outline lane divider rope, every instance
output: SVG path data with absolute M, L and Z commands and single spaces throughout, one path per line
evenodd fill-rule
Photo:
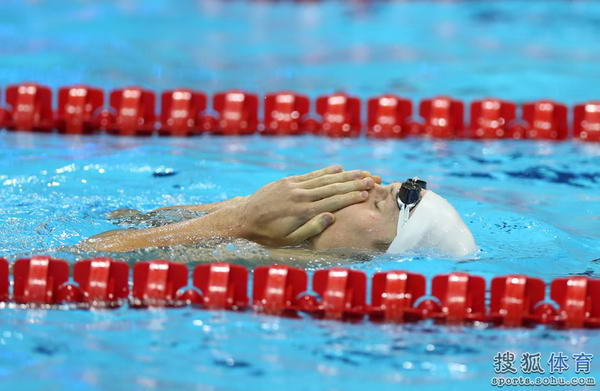
M 259 266 L 254 269 L 252 277 L 252 298 L 248 296 L 249 271 L 245 267 L 229 263 L 201 264 L 193 267 L 190 286 L 188 265 L 162 260 L 143 261 L 134 264 L 131 284 L 128 263 L 110 258 L 99 258 L 80 260 L 74 263 L 70 282 L 70 266 L 68 261 L 42 256 L 14 260 L 12 267 L 12 295 L 8 260 L 0 258 L 0 309 L 15 304 L 28 308 L 49 307 L 70 303 L 79 308 L 113 308 L 128 304 L 132 308 L 195 306 L 202 309 L 243 311 L 248 309 L 275 316 L 298 317 L 303 313 L 316 318 L 346 321 L 360 321 L 366 318 L 374 322 L 413 322 L 431 319 L 437 324 L 470 324 L 484 322 L 492 326 L 515 327 L 532 327 L 538 325 L 559 328 L 600 328 L 600 280 L 581 276 L 557 278 L 551 281 L 548 298 L 544 280 L 523 275 L 494 276 L 489 287 L 483 277 L 461 272 L 437 275 L 428 283 L 422 274 L 398 270 L 375 273 L 371 279 L 371 299 L 367 302 L 367 275 L 361 271 L 339 267 L 314 271 L 309 292 L 308 275 L 304 269 L 281 265 Z M 486 287 L 490 293 L 486 300 Z
M 160 114 L 156 115 L 156 93 L 141 87 L 125 87 L 109 92 L 107 108 L 103 89 L 82 85 L 63 87 L 58 90 L 58 108 L 52 109 L 52 92 L 49 87 L 34 83 L 19 83 L 6 88 L 6 107 L 0 106 L 0 126 L 15 131 L 59 132 L 69 134 L 89 134 L 100 132 L 128 136 L 149 136 L 155 134 L 166 136 L 190 136 L 203 134 L 232 135 L 260 134 L 265 135 L 283 135 L 312 134 L 335 137 L 402 138 L 408 136 L 422 136 L 438 139 L 506 139 L 563 140 L 572 138 L 583 141 L 600 142 L 600 100 L 581 103 L 572 107 L 570 127 L 568 122 L 569 108 L 564 104 L 550 100 L 540 100 L 526 103 L 520 106 L 512 102 L 494 98 L 487 98 L 471 102 L 469 123 L 464 122 L 465 105 L 462 101 L 446 96 L 440 96 L 420 101 L 415 114 L 410 99 L 391 94 L 387 94 L 367 99 L 367 123 L 361 121 L 361 99 L 341 92 L 322 96 L 314 101 L 314 113 L 310 111 L 311 103 L 308 97 L 294 92 L 285 91 L 266 94 L 263 99 L 264 118 L 259 120 L 259 96 L 250 92 L 231 90 L 215 94 L 212 98 L 212 109 L 208 111 L 206 94 L 192 89 L 182 88 L 165 91 L 160 95 Z

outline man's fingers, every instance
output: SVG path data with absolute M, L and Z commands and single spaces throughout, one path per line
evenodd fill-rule
M 318 187 L 313 189 L 305 190 L 308 201 L 318 201 L 335 195 L 348 193 L 354 191 L 358 191 L 372 189 L 375 185 L 374 180 L 370 177 L 366 177 L 366 178 L 339 183 L 334 183 L 329 185 Z
M 337 183 L 341 183 L 355 180 L 365 178 L 370 176 L 368 172 L 364 171 L 356 170 L 350 171 L 345 171 L 333 174 L 322 175 L 322 176 L 305 181 L 300 184 L 301 187 L 305 189 L 312 189 Z
M 307 239 L 319 234 L 326 228 L 334 222 L 335 218 L 332 213 L 321 213 L 311 219 L 291 233 L 285 238 L 286 242 L 290 245 L 295 245 L 301 243 Z
M 376 182 L 374 183 L 381 184 L 382 182 L 382 180 L 380 176 L 376 176 L 371 174 L 369 171 L 364 171 L 368 174 L 366 175 L 370 177 Z
M 297 182 L 301 182 L 313 179 L 325 175 L 337 173 L 342 171 L 344 169 L 339 165 L 334 165 L 305 174 L 294 176 L 289 177 L 292 181 Z
M 365 201 L 368 197 L 368 191 L 353 191 L 345 194 L 340 194 L 317 201 L 313 203 L 312 211 L 317 214 L 325 212 L 333 212 L 341 209 L 348 206 Z

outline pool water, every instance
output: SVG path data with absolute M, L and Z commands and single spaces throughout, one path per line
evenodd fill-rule
M 82 81 L 108 89 L 136 83 L 158 90 L 183 85 L 211 92 L 237 86 L 258 93 L 287 88 L 314 96 L 341 88 L 363 97 L 393 91 L 417 99 L 442 93 L 466 100 L 493 95 L 519 102 L 547 96 L 570 104 L 598 97 L 597 39 L 600 34 L 600 4 L 589 2 L 483 2 L 445 3 L 331 2 L 304 4 L 289 2 L 193 1 L 139 1 L 109 2 L 2 2 L 0 13 L 0 86 L 30 79 L 56 87 Z M 149 138 L 87 137 L 0 132 L 0 255 L 12 259 L 33 254 L 48 254 L 73 261 L 85 255 L 63 249 L 89 236 L 115 227 L 104 215 L 111 210 L 125 207 L 146 210 L 169 205 L 211 202 L 250 193 L 269 181 L 338 163 L 349 169 L 367 169 L 389 181 L 419 175 L 458 208 L 482 249 L 476 257 L 460 261 L 419 254 L 384 256 L 350 266 L 371 275 L 377 271 L 401 269 L 432 276 L 453 271 L 466 271 L 489 279 L 501 274 L 522 273 L 549 281 L 559 276 L 584 275 L 600 279 L 600 145 L 576 143 L 436 141 L 417 139 L 395 140 L 333 140 L 308 136 L 280 138 L 246 137 Z M 4 309 L 0 309 L 0 381 L 3 389 L 84 390 L 243 390 L 490 389 L 494 354 L 504 351 L 541 353 L 546 360 L 552 352 L 600 354 L 600 338 L 596 330 L 561 331 L 544 328 L 508 330 L 479 327 L 439 327 L 427 322 L 403 325 L 284 319 L 254 314 L 189 309 L 85 311 Z M 257 249 L 239 245 L 218 248 L 245 265 L 244 252 Z M 203 260 L 179 248 L 169 258 L 194 264 Z M 154 258 L 158 251 L 145 250 L 123 255 L 129 261 Z M 316 257 L 307 269 L 348 264 L 345 258 L 331 265 Z M 600 364 L 595 360 L 590 373 L 598 378 Z M 169 170 L 174 176 L 153 175 Z

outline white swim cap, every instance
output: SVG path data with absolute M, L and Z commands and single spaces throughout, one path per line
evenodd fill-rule
M 427 249 L 440 252 L 454 256 L 464 256 L 474 252 L 477 248 L 472 234 L 455 209 L 446 199 L 429 190 L 424 190 L 425 193 L 405 223 L 400 215 L 396 236 L 389 248 L 387 253 L 400 253 L 412 250 Z

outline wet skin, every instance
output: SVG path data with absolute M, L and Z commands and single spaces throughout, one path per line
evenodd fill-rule
M 328 227 L 319 235 L 310 240 L 310 244 L 314 249 L 321 250 L 336 248 L 347 248 L 368 249 L 380 251 L 386 251 L 396 235 L 398 220 L 400 211 L 397 204 L 396 195 L 402 183 L 396 182 L 385 186 L 376 184 L 369 192 L 369 196 L 364 202 L 351 205 L 335 212 L 335 223 Z

